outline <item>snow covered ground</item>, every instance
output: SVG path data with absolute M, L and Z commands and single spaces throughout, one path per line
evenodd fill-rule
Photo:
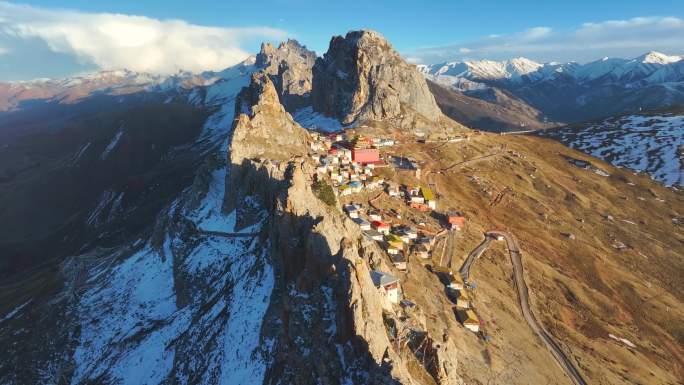
M 74 350 L 72 384 L 97 382 L 125 384 L 195 383 L 230 384 L 261 383 L 265 377 L 268 345 L 261 342 L 262 324 L 275 282 L 273 269 L 265 252 L 269 247 L 257 238 L 230 238 L 207 235 L 204 231 L 235 232 L 235 213 L 222 212 L 225 191 L 226 163 L 219 162 L 197 207 L 188 204 L 198 192 L 191 187 L 160 215 L 159 220 L 163 230 L 161 245 L 152 238 L 112 252 L 108 259 L 111 263 L 100 263 L 87 271 L 83 290 L 71 308 L 78 326 L 77 345 Z M 236 93 L 248 83 L 251 69 L 243 66 L 238 73 L 229 72 L 227 77 L 211 85 L 205 95 L 192 95 L 193 102 L 213 105 L 218 109 L 208 120 L 197 142 L 217 154 L 209 155 L 226 160 Z M 262 223 L 258 223 L 243 232 L 255 233 L 260 231 Z M 193 223 L 190 232 L 180 223 Z M 113 195 L 104 197 L 102 202 L 112 202 Z M 246 204 L 255 205 L 250 199 Z
M 341 123 L 336 119 L 328 117 L 320 113 L 313 111 L 313 107 L 305 107 L 298 110 L 293 114 L 293 119 L 304 128 L 312 130 L 316 130 L 324 132 L 334 132 L 342 130 L 343 127 Z
M 569 146 L 611 163 L 616 166 L 629 168 L 639 172 L 645 172 L 649 174 L 656 180 L 668 186 L 677 185 L 684 185 L 684 115 L 630 115 L 607 119 L 598 123 L 579 128 L 569 127 L 541 132 L 540 135 L 556 138 Z
M 265 373 L 265 363 L 253 355 L 260 346 L 261 324 L 269 304 L 274 282 L 273 271 L 257 239 L 230 239 L 207 236 L 191 245 L 181 235 L 168 233 L 161 250 L 154 249 L 149 243 L 114 268 L 104 267 L 105 271 L 91 271 L 91 288 L 83 294 L 77 306 L 80 322 L 79 343 L 73 356 L 76 366 L 72 383 L 88 382 L 104 377 L 121 384 L 158 384 L 170 377 L 181 379 L 181 383 L 188 383 L 193 373 L 218 384 L 248 383 L 252 380 L 259 382 Z M 184 361 L 181 365 L 176 359 L 177 351 L 185 352 L 197 346 L 214 347 L 208 356 L 179 354 Z M 222 202 L 222 195 L 220 200 L 206 199 L 198 211 L 216 213 Z M 219 218 L 213 218 L 213 222 L 231 223 L 230 214 Z M 214 336 L 209 340 L 201 339 L 207 335 Z M 215 196 L 213 191 L 206 196 Z

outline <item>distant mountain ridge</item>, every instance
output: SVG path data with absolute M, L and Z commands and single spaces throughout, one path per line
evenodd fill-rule
M 551 78 L 564 74 L 583 82 L 599 79 L 603 81 L 616 81 L 627 83 L 643 80 L 655 83 L 669 79 L 682 80 L 675 71 L 683 64 L 684 56 L 672 56 L 652 51 L 633 59 L 604 58 L 584 64 L 580 64 L 576 62 L 560 63 L 556 62 L 540 63 L 523 57 L 502 61 L 482 60 L 466 61 L 453 61 L 430 65 L 418 65 L 419 70 L 430 77 L 445 80 L 452 78 L 465 78 L 472 81 L 484 80 L 535 81 Z
M 105 70 L 92 73 L 59 79 L 39 79 L 27 81 L 0 82 L 0 112 L 16 109 L 23 102 L 34 100 L 49 101 L 56 101 L 70 103 L 99 92 L 114 95 L 132 94 L 138 92 L 155 92 L 172 93 L 176 91 L 188 91 L 194 87 L 211 85 L 219 80 L 233 77 L 249 66 L 254 66 L 256 58 L 251 56 L 244 61 L 221 71 L 207 71 L 200 73 L 195 73 L 183 71 L 170 75 L 164 75 L 133 71 L 125 69 L 117 70 Z
M 538 63 L 525 58 L 518 58 L 506 61 L 456 61 L 430 65 L 419 65 L 418 69 L 429 79 L 441 85 L 469 94 L 474 91 L 495 87 L 506 89 L 556 121 L 575 122 L 637 111 L 641 109 L 656 109 L 684 103 L 684 57 L 667 55 L 653 51 L 632 59 L 605 58 L 584 64 L 574 62 L 564 63 Z

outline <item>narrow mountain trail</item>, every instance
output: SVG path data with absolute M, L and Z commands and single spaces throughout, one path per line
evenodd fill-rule
M 259 235 L 261 233 L 255 232 L 247 232 L 243 233 L 239 232 L 231 232 L 209 231 L 202 231 L 201 233 L 206 235 L 222 237 L 227 238 L 251 238 Z
M 470 268 L 475 260 L 488 248 L 493 238 L 500 237 L 504 237 L 509 253 L 514 274 L 513 273 L 514 282 L 517 292 L 518 301 L 522 314 L 531 330 L 538 335 L 548 349 L 565 372 L 572 380 L 576 385 L 587 385 L 587 383 L 568 356 L 564 353 L 560 346 L 544 328 L 534 315 L 529 304 L 529 293 L 524 278 L 522 260 L 522 255 L 516 238 L 512 235 L 508 233 L 499 231 L 488 231 L 485 236 L 485 240 L 471 252 L 459 271 L 459 272 L 464 281 L 468 280 Z
M 472 163 L 482 160 L 494 157 L 502 154 L 498 152 L 496 153 L 488 154 L 463 161 L 455 163 L 447 167 L 440 170 L 442 172 L 448 172 L 459 166 L 465 166 Z

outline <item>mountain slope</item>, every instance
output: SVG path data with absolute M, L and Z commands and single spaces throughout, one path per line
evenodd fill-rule
M 469 96 L 466 94 L 451 90 L 432 82 L 428 81 L 430 89 L 443 113 L 456 121 L 472 128 L 496 132 L 548 128 L 554 124 L 545 122 L 540 112 L 506 92 L 493 88 L 483 91 L 489 93 L 486 101 L 481 93 L 479 98 Z
M 232 231 L 231 216 L 221 213 L 224 186 L 226 141 L 233 118 L 235 93 L 250 80 L 248 74 L 221 80 L 201 95 L 194 95 L 193 101 L 214 112 L 210 117 L 183 130 L 187 134 L 195 133 L 169 148 L 162 147 L 162 170 L 178 184 L 175 190 L 145 179 L 138 182 L 139 188 L 152 189 L 139 203 L 157 203 L 138 218 L 139 228 L 120 222 L 103 211 L 118 212 L 109 203 L 91 205 L 91 214 L 76 218 L 86 224 L 96 217 L 101 229 L 121 225 L 129 233 L 117 238 L 85 234 L 73 241 L 79 248 L 56 248 L 58 240 L 52 241 L 52 248 L 43 250 L 42 260 L 7 278 L 11 289 L 3 292 L 3 306 L 15 306 L 20 302 L 29 304 L 2 321 L 2 345 L 15 347 L 4 351 L 0 372 L 3 383 L 93 382 L 156 383 L 168 378 L 187 383 L 200 376 L 207 383 L 239 381 L 264 375 L 264 365 L 251 358 L 242 358 L 241 351 L 256 348 L 261 321 L 273 280 L 269 269 L 259 270 L 260 280 L 249 280 L 244 277 L 259 260 L 262 251 L 252 243 L 227 240 L 201 232 L 219 228 Z M 122 135 L 115 133 L 103 151 L 94 148 L 95 156 L 86 158 L 87 150 L 76 152 L 81 166 L 104 172 L 100 162 L 120 155 L 123 159 L 134 154 L 130 147 L 140 143 L 124 126 Z M 187 158 L 191 167 L 185 170 L 172 160 Z M 147 134 L 154 133 L 155 120 L 146 121 Z M 243 316 L 228 312 L 232 309 L 246 309 Z M 170 136 L 169 123 L 159 125 Z M 53 206 L 58 207 L 63 199 L 58 196 Z M 54 284 L 32 286 L 42 281 Z M 116 192 L 102 197 L 122 196 Z M 56 342 L 48 345 L 40 338 Z M 159 133 L 153 140 L 166 137 Z M 128 191 L 124 191 L 125 209 Z
M 624 167 L 651 175 L 654 179 L 668 186 L 676 185 L 684 186 L 684 117 L 680 110 L 676 110 L 620 116 L 582 125 L 576 125 L 540 132 L 539 135 L 556 139 L 570 147 L 587 153 L 619 167 Z

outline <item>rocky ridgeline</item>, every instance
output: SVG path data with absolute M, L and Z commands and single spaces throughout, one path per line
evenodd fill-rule
M 300 108 L 310 106 L 316 111 L 339 120 L 346 125 L 366 124 L 372 122 L 389 122 L 402 128 L 412 129 L 418 127 L 429 130 L 434 129 L 442 118 L 442 114 L 422 75 L 413 65 L 406 63 L 385 38 L 377 32 L 363 30 L 349 32 L 345 37 L 339 36 L 333 37 L 328 50 L 322 58 L 316 58 L 316 54 L 294 40 L 289 40 L 276 47 L 266 43 L 262 44 L 260 53 L 256 57 L 256 66 L 269 75 L 286 110 L 292 112 Z
M 312 68 L 316 60 L 316 54 L 295 40 L 289 39 L 285 42 L 282 42 L 277 48 L 268 43 L 263 43 L 260 51 L 257 55 L 255 64 L 271 77 L 279 94 L 281 102 L 289 112 L 310 104 L 310 94 L 312 87 Z
M 268 258 L 275 271 L 276 284 L 264 322 L 262 338 L 273 342 L 268 383 L 307 383 L 340 383 L 345 378 L 354 383 L 382 384 L 417 383 L 410 372 L 405 357 L 393 347 L 386 331 L 381 296 L 370 278 L 369 257 L 381 253 L 374 242 L 364 241 L 360 229 L 335 207 L 328 206 L 314 196 L 311 187 L 312 164 L 306 156 L 308 133 L 294 122 L 279 102 L 275 86 L 264 71 L 253 75 L 249 86 L 243 89 L 237 98 L 233 137 L 230 148 L 226 201 L 226 210 L 236 209 L 238 226 L 252 225 L 252 212 L 238 204 L 252 198 L 268 211 L 270 219 L 263 232 Z M 440 364 L 436 374 L 442 384 L 457 384 L 454 354 L 448 354 L 445 345 L 436 359 Z
M 334 36 L 325 55 L 317 60 L 313 68 L 312 104 L 315 110 L 339 119 L 345 124 L 349 124 L 398 119 L 404 128 L 419 119 L 434 123 L 440 119 L 441 113 L 423 77 L 414 66 L 405 62 L 384 37 L 373 31 L 362 30 L 349 32 L 345 37 Z

